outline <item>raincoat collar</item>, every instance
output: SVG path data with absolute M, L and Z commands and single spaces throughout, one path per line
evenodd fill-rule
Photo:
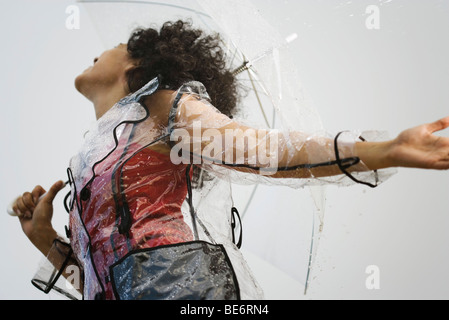
M 123 98 L 117 103 L 119 106 L 123 106 L 128 104 L 137 102 L 138 104 L 141 100 L 141 99 L 147 96 L 151 95 L 159 88 L 160 82 L 159 77 L 156 77 L 150 81 L 140 89 L 137 91 Z
M 149 116 L 149 111 L 141 102 L 143 98 L 152 95 L 158 90 L 160 83 L 159 78 L 155 77 L 139 90 L 121 99 L 109 110 L 100 118 L 99 118 L 87 132 L 84 137 L 84 142 L 80 150 L 70 161 L 70 167 L 76 180 L 83 185 L 87 178 L 89 181 L 95 174 L 95 166 L 106 159 L 117 147 L 118 142 L 126 124 L 131 124 L 145 121 Z

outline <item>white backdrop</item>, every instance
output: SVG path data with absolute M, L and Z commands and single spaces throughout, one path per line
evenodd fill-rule
M 348 129 L 377 129 L 389 131 L 392 138 L 403 129 L 449 116 L 449 43 L 449 2 L 442 0 L 339 1 L 335 0 L 256 0 L 261 12 L 269 12 L 270 23 L 278 26 L 285 35 L 295 32 L 300 36 L 292 45 L 301 79 L 322 117 L 325 128 L 332 132 Z M 305 298 L 294 282 L 286 276 L 263 267 L 248 252 L 248 259 L 265 290 L 267 298 L 278 299 L 447 299 L 449 295 L 449 257 L 448 208 L 449 172 L 400 169 L 398 174 L 374 191 L 361 186 L 345 188 L 328 187 L 325 225 L 318 253 L 317 265 L 309 293 Z M 0 209 L 5 208 L 11 199 L 39 183 L 47 188 L 56 180 L 65 179 L 68 160 L 80 145 L 84 132 L 95 119 L 92 105 L 74 89 L 73 81 L 103 49 L 83 7 L 72 0 L 15 0 L 2 3 L 0 14 L 1 52 L 1 116 Z M 39 252 L 30 245 L 21 231 L 19 223 L 5 213 L 0 215 L 1 258 L 0 271 L 0 299 L 41 299 L 58 298 L 41 293 L 29 283 L 41 257 Z M 368 290 L 365 284 L 367 278 L 366 267 L 377 265 L 380 272 L 380 290 Z M 70 30 L 66 27 L 68 5 L 78 5 L 80 9 L 80 29 Z M 369 16 L 365 10 L 371 4 L 379 9 L 380 29 L 369 30 L 365 24 Z M 60 233 L 67 221 L 60 194 L 57 199 L 54 223 Z M 440 135 L 449 136 L 447 131 Z

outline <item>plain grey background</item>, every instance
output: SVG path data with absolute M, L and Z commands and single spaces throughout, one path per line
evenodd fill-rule
M 387 130 L 392 138 L 404 129 L 449 116 L 449 46 L 447 41 L 449 30 L 449 2 L 441 0 L 339 1 L 298 0 L 294 1 L 256 0 L 255 4 L 283 34 L 297 33 L 300 38 L 291 45 L 302 82 L 321 115 L 326 129 L 333 132 L 349 129 L 372 129 Z M 249 253 L 248 259 L 265 290 L 267 298 L 276 299 L 447 299 L 449 295 L 449 257 L 448 208 L 449 172 L 400 169 L 398 174 L 377 189 L 372 190 L 359 186 L 345 188 L 331 187 L 327 189 L 326 217 L 311 288 L 306 298 L 291 279 L 253 261 Z M 11 199 L 39 184 L 47 188 L 56 180 L 64 179 L 68 160 L 81 144 L 83 134 L 95 118 L 91 104 L 74 89 L 73 79 L 92 63 L 93 58 L 104 50 L 86 13 L 81 6 L 80 30 L 68 30 L 65 25 L 67 5 L 79 5 L 73 0 L 17 0 L 2 2 L 1 19 L 1 124 L 0 208 L 6 208 Z M 1 217 L 0 299 L 57 299 L 41 293 L 29 283 L 42 256 L 30 245 L 21 231 L 19 223 L 4 213 Z M 367 30 L 365 22 L 368 17 L 365 10 L 370 4 L 380 8 L 380 30 Z M 380 290 L 368 290 L 365 285 L 368 265 L 377 265 L 380 271 Z M 57 197 L 54 224 L 61 233 L 68 219 L 61 205 L 62 194 Z M 440 135 L 449 136 L 447 130 Z

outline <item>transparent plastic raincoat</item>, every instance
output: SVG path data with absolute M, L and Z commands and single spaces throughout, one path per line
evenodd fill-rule
M 292 132 L 252 128 L 225 116 L 212 106 L 204 86 L 197 82 L 187 83 L 177 91 L 172 91 L 169 118 L 166 124 L 156 123 L 144 103 L 145 97 L 153 94 L 161 87 L 157 77 L 137 92 L 122 99 L 98 120 L 86 136 L 84 144 L 78 154 L 72 158 L 68 171 L 71 193 L 66 202 L 71 215 L 67 233 L 70 243 L 57 239 L 47 258 L 47 264 L 35 276 L 33 283 L 44 291 L 54 288 L 72 298 L 76 296 L 72 286 L 57 283 L 59 277 L 70 279 L 78 267 L 83 280 L 78 289 L 85 299 L 261 299 L 264 295 L 239 250 L 241 235 L 234 234 L 239 212 L 233 206 L 230 182 L 287 185 L 297 188 L 312 184 L 335 183 L 341 185 L 359 182 L 374 186 L 387 178 L 392 172 L 372 172 L 367 169 L 354 152 L 354 142 L 370 138 L 353 132 L 331 137 L 308 135 L 303 132 Z

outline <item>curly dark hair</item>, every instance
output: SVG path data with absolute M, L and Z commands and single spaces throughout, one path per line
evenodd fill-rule
M 192 22 L 179 20 L 174 22 L 165 22 L 159 31 L 152 28 L 139 28 L 134 31 L 128 40 L 127 49 L 131 59 L 137 60 L 137 66 L 127 72 L 127 82 L 130 92 L 135 92 L 155 77 L 160 77 L 162 87 L 176 90 L 188 81 L 199 81 L 204 85 L 211 99 L 211 103 L 222 113 L 231 118 L 237 110 L 237 103 L 239 98 L 236 78 L 232 71 L 228 69 L 225 54 L 221 46 L 221 38 L 218 33 L 210 34 L 205 34 L 203 30 L 193 28 Z M 202 188 L 205 181 L 214 180 L 208 173 L 202 171 L 200 167 L 194 166 L 192 184 L 193 188 Z
M 221 39 L 219 34 L 206 35 L 202 30 L 193 28 L 191 22 L 179 20 L 175 22 L 166 22 L 159 31 L 152 28 L 140 28 L 134 31 L 128 41 L 128 52 L 131 58 L 138 61 L 137 67 L 127 73 L 128 86 L 131 92 L 135 92 L 152 79 L 159 76 L 164 87 L 176 90 L 186 82 L 194 80 L 203 83 L 211 99 L 211 103 L 222 113 L 232 118 L 236 108 L 238 98 L 236 81 L 232 72 L 227 68 L 225 54 L 220 45 Z

